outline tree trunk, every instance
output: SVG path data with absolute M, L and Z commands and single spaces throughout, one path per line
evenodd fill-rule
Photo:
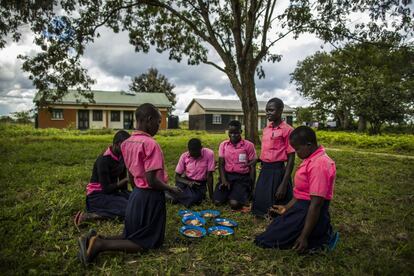
M 242 79 L 241 91 L 237 91 L 241 102 L 244 115 L 245 135 L 245 139 L 250 141 L 256 145 L 260 143 L 258 132 L 258 105 L 256 96 L 255 92 L 254 71 L 252 72 L 247 72 Z
M 365 132 L 366 130 L 367 123 L 365 117 L 364 117 L 360 115 L 359 117 L 358 124 L 358 132 Z

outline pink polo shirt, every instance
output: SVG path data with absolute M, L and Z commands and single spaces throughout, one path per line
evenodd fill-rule
M 163 153 L 158 143 L 147 133 L 140 131 L 135 131 L 129 138 L 122 143 L 121 149 L 125 164 L 129 171 L 133 176 L 136 187 L 141 188 L 150 188 L 145 176 L 146 172 L 157 170 L 157 178 L 167 183 L 168 179 L 166 170 L 165 170 Z
M 225 164 L 225 171 L 231 173 L 236 173 L 245 174 L 250 172 L 250 168 L 247 163 L 257 158 L 256 151 L 253 143 L 247 140 L 242 139 L 235 145 L 232 144 L 230 140 L 226 140 L 221 143 L 219 147 L 219 157 L 224 158 Z
M 191 157 L 188 151 L 182 154 L 177 165 L 175 170 L 177 174 L 181 174 L 185 173 L 186 177 L 193 180 L 198 181 L 206 181 L 208 172 L 214 172 L 215 168 L 214 152 L 210 149 L 206 148 L 201 148 L 201 156 L 195 159 L 196 158 Z
M 271 163 L 272 162 L 283 161 L 283 162 L 287 161 L 287 155 L 294 152 L 294 150 L 291 146 L 289 142 L 289 137 L 293 129 L 290 125 L 283 121 L 277 126 L 275 128 L 272 121 L 263 129 L 261 152 L 260 159 L 265 162 Z
M 311 200 L 310 195 L 322 197 L 327 200 L 331 200 L 333 197 L 334 185 L 336 174 L 335 162 L 327 155 L 324 148 L 321 145 L 312 155 L 302 161 L 295 174 L 293 194 L 296 199 Z

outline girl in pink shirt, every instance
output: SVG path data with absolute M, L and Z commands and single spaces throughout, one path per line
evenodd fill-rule
M 74 221 L 76 227 L 78 228 L 81 223 L 85 221 L 105 218 L 106 219 L 113 219 L 118 218 L 123 219 L 125 215 L 125 211 L 130 193 L 127 188 L 128 181 L 126 168 L 122 157 L 121 146 L 124 141 L 131 136 L 128 132 L 121 130 L 114 135 L 112 146 L 108 147 L 106 151 L 97 158 L 94 164 L 90 181 L 86 188 L 86 208 L 87 212 L 83 212 L 79 211 L 76 215 Z
M 220 181 L 217 185 L 214 192 L 213 198 L 216 205 L 220 205 L 228 202 L 231 208 L 235 210 L 241 209 L 248 201 L 253 187 L 256 174 L 255 162 L 257 158 L 254 144 L 241 138 L 241 125 L 239 121 L 231 121 L 228 126 L 228 134 L 230 139 L 222 142 L 219 147 L 219 163 Z
M 175 178 L 176 182 L 176 186 L 180 188 L 182 192 L 180 196 L 175 198 L 173 196 L 173 203 L 178 202 L 182 204 L 187 208 L 192 207 L 190 206 L 200 204 L 205 197 L 207 188 L 208 188 L 210 199 L 212 199 L 213 185 L 213 173 L 215 170 L 215 165 L 214 152 L 210 149 L 203 147 L 202 146 L 200 139 L 193 138 L 188 141 L 188 151 L 182 154 L 176 167 L 176 174 Z
M 271 98 L 266 105 L 266 116 L 270 123 L 263 130 L 262 142 L 260 160 L 262 164 L 254 195 L 252 207 L 252 213 L 259 217 L 264 217 L 268 212 L 272 205 L 277 204 L 286 204 L 292 197 L 291 173 L 293 169 L 295 155 L 294 150 L 289 143 L 289 135 L 294 129 L 282 120 L 282 114 L 284 106 L 283 101 L 277 98 Z
M 293 194 L 294 196 L 288 204 L 284 205 L 273 205 L 272 210 L 280 215 L 274 219 L 264 232 L 255 238 L 255 243 L 264 248 L 294 249 L 301 253 L 311 249 L 320 249 L 326 247 L 333 248 L 338 240 L 338 233 L 333 233 L 330 221 L 329 206 L 333 196 L 334 185 L 336 173 L 335 163 L 326 153 L 322 146 L 318 146 L 315 133 L 311 128 L 304 126 L 300 126 L 291 133 L 290 138 L 290 143 L 294 148 L 299 158 L 303 160 L 295 173 Z
M 86 264 L 94 260 L 100 252 L 107 251 L 121 251 L 129 253 L 135 253 L 148 249 L 160 247 L 164 241 L 166 220 L 166 213 L 165 196 L 164 191 L 168 191 L 174 194 L 180 193 L 180 189 L 167 184 L 167 175 L 165 170 L 163 154 L 161 149 L 157 142 L 152 138 L 158 131 L 161 120 L 161 115 L 157 108 L 151 104 L 146 103 L 138 107 L 136 111 L 137 131 L 133 133 L 131 137 L 124 142 L 121 147 L 122 152 L 126 166 L 129 172 L 130 180 L 135 186 L 129 198 L 128 204 L 126 209 L 124 231 L 122 236 L 110 238 L 105 238 L 96 235 L 96 232 L 92 231 L 87 235 L 78 239 L 78 243 L 80 247 L 79 255 L 83 263 Z

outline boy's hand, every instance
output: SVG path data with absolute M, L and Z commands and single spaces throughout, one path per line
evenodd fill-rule
M 308 247 L 308 242 L 306 238 L 301 235 L 296 241 L 292 249 L 296 250 L 299 253 L 303 253 Z
M 276 213 L 280 215 L 283 215 L 286 211 L 286 207 L 283 205 L 273 205 L 270 209 L 269 211 L 272 212 Z
M 182 191 L 179 187 L 173 186 L 170 188 L 170 191 L 171 193 L 176 195 L 182 193 Z
M 278 188 L 275 195 L 276 200 L 283 200 L 285 198 L 287 191 L 287 185 L 284 184 L 286 183 L 281 183 Z
M 230 184 L 225 178 L 222 182 L 221 187 L 226 187 L 224 188 L 230 189 Z

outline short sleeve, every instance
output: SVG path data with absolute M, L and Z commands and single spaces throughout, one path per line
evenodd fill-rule
M 252 143 L 248 143 L 247 150 L 246 148 L 247 154 L 248 159 L 249 157 L 249 161 L 253 161 L 252 160 L 257 158 L 256 151 L 255 147 L 254 149 L 254 144 Z
M 208 163 L 207 169 L 210 173 L 211 172 L 215 171 L 215 165 L 214 152 L 210 150 L 208 150 L 208 156 L 207 165 Z
M 289 142 L 290 135 L 293 130 L 293 129 L 289 128 L 291 129 L 288 129 L 286 138 L 285 139 L 285 143 L 286 143 L 285 145 L 287 154 L 293 153 L 295 152 L 294 148 L 290 145 L 290 140 Z
M 145 156 L 143 161 L 144 165 L 144 168 L 145 172 L 153 171 L 156 170 L 163 169 L 163 155 L 162 151 L 160 147 L 157 143 L 153 142 L 154 143 L 149 143 L 145 144 Z
M 219 152 L 218 150 L 219 154 L 219 157 L 224 158 L 224 154 L 225 154 L 224 150 L 225 146 L 224 147 L 225 142 L 222 142 L 219 146 Z
M 325 162 L 312 162 L 308 168 L 309 190 L 309 194 L 312 196 L 317 196 L 325 198 L 327 197 L 328 193 L 331 189 L 330 185 L 333 185 L 330 183 L 329 170 L 329 165 Z
M 175 172 L 179 174 L 183 174 L 185 171 L 185 153 L 183 153 L 180 157 L 180 158 L 176 167 Z

